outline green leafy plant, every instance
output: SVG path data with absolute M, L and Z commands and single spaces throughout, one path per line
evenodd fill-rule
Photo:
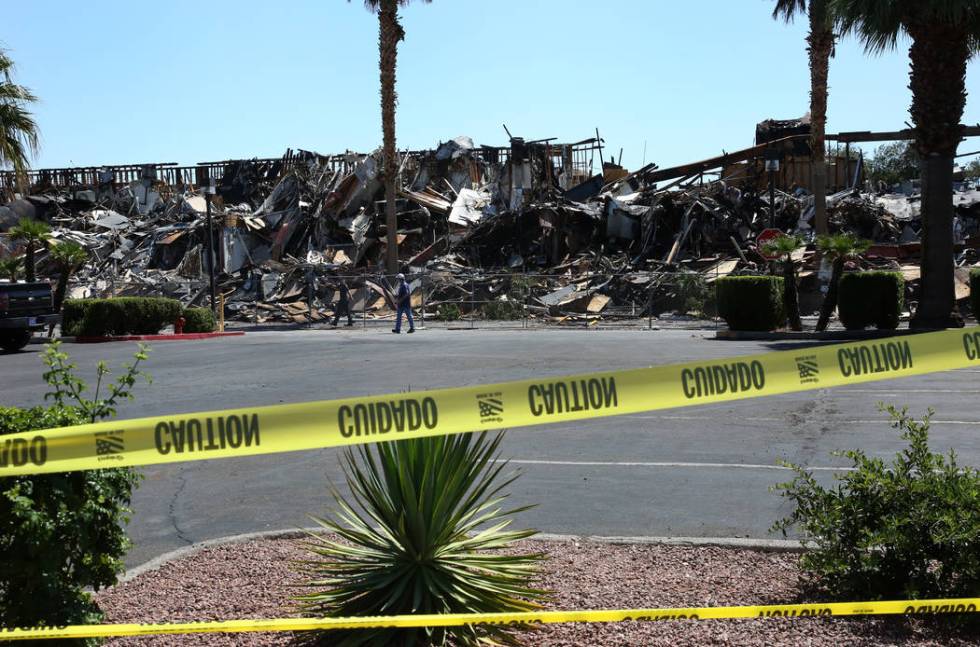
M 517 541 L 535 535 L 535 530 L 507 531 L 511 516 L 528 508 L 502 511 L 503 491 L 518 475 L 501 476 L 507 464 L 497 459 L 502 434 L 489 439 L 486 434 L 463 434 L 445 437 L 423 438 L 362 446 L 346 452 L 344 463 L 352 501 L 348 502 L 334 489 L 335 510 L 331 518 L 315 520 L 332 535 L 311 535 L 309 548 L 318 558 L 299 564 L 300 571 L 310 578 L 307 585 L 317 590 L 299 598 L 303 611 L 310 615 L 333 617 L 410 613 L 414 614 L 525 611 L 539 608 L 535 601 L 546 594 L 530 585 L 543 555 L 505 553 Z M 514 644 L 514 627 L 482 626 L 334 631 L 323 634 L 323 644 L 342 646 L 367 645 L 476 645 L 490 640 Z
M 688 313 L 698 316 L 704 316 L 715 307 L 715 296 L 713 286 L 709 285 L 705 277 L 697 272 L 680 272 L 674 276 L 673 285 L 676 307 L 684 313 Z
M 739 276 L 737 277 L 721 277 L 715 282 L 719 316 L 725 320 L 731 330 L 750 331 L 769 331 L 782 327 L 786 321 L 785 305 L 783 299 L 783 281 L 782 277 L 762 276 Z
M 88 336 L 101 336 L 135 334 L 156 334 L 164 327 L 173 324 L 183 311 L 180 302 L 174 299 L 154 297 L 116 297 L 107 299 L 65 300 L 63 310 L 62 328 L 65 335 Z
M 105 362 L 100 361 L 97 365 L 97 380 L 93 399 L 87 399 L 82 395 L 87 389 L 87 384 L 75 374 L 76 365 L 71 363 L 68 354 L 60 350 L 60 341 L 55 341 L 46 346 L 42 360 L 49 369 L 42 375 L 45 381 L 53 391 L 46 392 L 44 400 L 53 400 L 57 407 L 74 406 L 91 422 L 115 415 L 118 401 L 133 399 L 132 390 L 140 376 L 149 384 L 153 382 L 151 376 L 139 369 L 139 365 L 148 359 L 149 349 L 145 344 L 139 344 L 132 364 L 124 365 L 124 371 L 116 382 L 107 384 L 108 396 L 101 399 L 103 381 L 111 372 Z
M 0 627 L 45 626 L 99 623 L 103 615 L 88 590 L 113 585 L 123 568 L 123 557 L 130 544 L 123 525 L 129 520 L 132 491 L 141 478 L 133 468 L 116 468 L 54 474 L 0 478 L 0 554 L 4 555 L 0 578 Z M 132 398 L 132 388 L 139 376 L 148 377 L 137 368 L 146 358 L 147 349 L 141 347 L 133 362 L 109 388 L 109 397 L 101 397 L 98 386 L 93 400 L 82 397 L 87 385 L 75 375 L 75 367 L 55 342 L 45 349 L 44 361 L 49 369 L 43 376 L 51 390 L 45 398 L 54 401 L 53 406 L 28 408 L 0 407 L 0 435 L 83 424 L 113 415 L 120 400 Z M 59 645 L 95 645 L 98 639 L 58 641 Z M 109 371 L 100 363 L 98 384 Z
M 462 318 L 462 314 L 458 305 L 453 303 L 444 303 L 439 305 L 436 316 L 436 319 L 442 321 L 456 321 Z
M 185 333 L 202 333 L 213 332 L 216 328 L 216 324 L 213 312 L 208 308 L 186 308 L 182 314 L 185 319 L 184 330 Z
M 824 331 L 829 323 L 830 318 L 837 306 L 840 279 L 843 273 L 845 263 L 848 258 L 856 256 L 870 248 L 871 242 L 846 233 L 840 233 L 817 237 L 817 249 L 832 262 L 832 273 L 826 296 L 822 305 L 816 328 L 817 331 Z
M 792 514 L 776 523 L 771 530 L 784 532 L 798 526 L 807 549 L 800 562 L 810 585 L 834 597 L 844 599 L 887 599 L 965 597 L 980 595 L 980 471 L 958 464 L 955 453 L 941 454 L 931 452 L 928 445 L 931 411 L 920 421 L 913 420 L 904 408 L 880 407 L 891 416 L 891 422 L 909 445 L 889 463 L 856 450 L 834 453 L 849 458 L 854 470 L 838 476 L 838 485 L 828 488 L 819 484 L 805 467 L 784 463 L 797 473 L 793 480 L 773 487 L 796 506 Z
M 523 304 L 508 300 L 498 300 L 485 303 L 482 306 L 480 312 L 483 318 L 487 320 L 494 320 L 498 321 L 505 320 L 517 320 L 523 318 Z
M 791 328 L 795 331 L 801 331 L 802 329 L 797 288 L 797 276 L 792 254 L 805 245 L 803 239 L 798 236 L 784 234 L 763 244 L 762 251 L 769 256 L 777 255 L 782 258 L 783 272 L 783 295 L 784 305 Z
M 11 281 L 15 281 L 23 263 L 23 257 L 17 256 L 11 256 L 9 257 L 0 258 L 0 278 L 1 278 Z
M 25 246 L 25 267 L 26 281 L 31 282 L 35 281 L 35 255 L 37 250 L 42 247 L 50 237 L 50 227 L 45 223 L 24 216 L 8 232 L 12 240 L 23 242 Z
M 903 275 L 899 272 L 875 271 L 846 273 L 840 280 L 838 311 L 841 322 L 847 330 L 860 330 L 874 324 L 878 329 L 894 329 L 898 327 L 900 316 L 904 302 L 905 283 Z

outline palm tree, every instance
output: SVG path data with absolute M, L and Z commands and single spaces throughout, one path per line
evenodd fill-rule
M 783 235 L 766 242 L 763 246 L 763 252 L 769 256 L 779 255 L 783 258 L 784 292 L 783 298 L 786 312 L 793 331 L 802 331 L 802 323 L 800 315 L 795 263 L 791 255 L 805 243 L 802 238 L 792 235 Z
M 817 238 L 817 248 L 824 256 L 832 261 L 832 275 L 828 290 L 821 308 L 816 330 L 821 331 L 825 330 L 837 305 L 839 284 L 846 260 L 867 250 L 872 245 L 870 241 L 860 239 L 850 234 L 840 233 Z
M 21 265 L 23 261 L 23 258 L 18 256 L 10 256 L 12 257 L 0 258 L 0 276 L 12 282 L 15 281 Z
M 811 83 L 810 98 L 811 132 L 811 161 L 815 211 L 814 223 L 817 234 L 827 234 L 825 138 L 828 91 L 829 60 L 833 55 L 835 43 L 832 20 L 828 9 L 827 0 L 777 0 L 773 13 L 773 19 L 783 18 L 787 23 L 792 21 L 797 14 L 807 13 L 809 20 L 809 33 L 807 37 Z
M 19 220 L 18 224 L 11 228 L 8 233 L 11 239 L 22 241 L 25 245 L 25 269 L 27 282 L 35 281 L 35 251 L 43 245 L 50 237 L 50 227 L 45 223 L 25 217 Z
M 399 5 L 407 5 L 411 0 L 364 0 L 367 9 L 378 14 L 379 22 L 380 75 L 383 140 L 383 169 L 385 189 L 386 233 L 387 246 L 386 253 L 386 268 L 389 274 L 393 275 L 398 272 L 399 267 L 397 243 L 396 186 L 398 167 L 396 156 L 395 113 L 397 95 L 395 90 L 397 59 L 397 43 L 404 39 L 405 33 L 399 21 L 398 12 Z
M 37 154 L 38 146 L 38 127 L 27 107 L 32 103 L 37 101 L 37 97 L 27 88 L 12 82 L 13 62 L 4 50 L 0 49 L 0 168 L 11 167 L 19 177 L 29 167 L 28 156 Z
M 843 32 L 856 34 L 868 52 L 876 53 L 895 48 L 900 34 L 908 35 L 912 42 L 909 49 L 912 129 L 922 168 L 922 232 L 921 297 L 911 324 L 915 328 L 940 328 L 964 325 L 957 311 L 954 292 L 952 176 L 956 151 L 962 136 L 961 120 L 966 100 L 965 79 L 967 62 L 980 48 L 980 2 L 974 0 L 829 0 L 831 10 Z
M 56 312 L 60 311 L 65 295 L 69 278 L 76 271 L 84 264 L 88 257 L 88 252 L 84 247 L 77 243 L 69 241 L 60 243 L 51 247 L 50 256 L 58 269 L 59 277 L 53 297 L 53 305 Z

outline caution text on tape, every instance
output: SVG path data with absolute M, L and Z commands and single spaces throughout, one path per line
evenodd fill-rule
M 712 359 L 662 366 L 405 393 L 111 421 L 0 437 L 0 477 L 243 456 L 562 422 L 706 404 L 926 374 L 980 364 L 980 329 L 972 328 L 768 353 L 754 356 Z

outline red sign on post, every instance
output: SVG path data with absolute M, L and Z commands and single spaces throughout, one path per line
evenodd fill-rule
M 769 254 L 765 253 L 764 248 L 766 243 L 780 237 L 786 235 L 783 231 L 773 228 L 768 228 L 759 233 L 756 239 L 756 242 L 758 253 L 765 259 L 770 261 L 779 260 L 781 254 Z

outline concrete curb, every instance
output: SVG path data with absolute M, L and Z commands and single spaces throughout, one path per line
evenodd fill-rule
M 234 336 L 242 336 L 246 334 L 244 331 L 228 331 L 224 332 L 198 333 L 169 334 L 96 337 L 77 336 L 73 339 L 74 343 L 102 343 L 124 341 L 175 341 L 196 340 Z
M 777 540 L 742 538 L 705 537 L 611 536 L 584 536 L 546 533 L 539 533 L 529 541 L 540 541 L 582 543 L 594 543 L 620 545 L 657 545 L 691 547 L 712 547 L 761 551 L 766 552 L 803 552 L 804 548 L 800 542 L 795 540 Z M 170 551 L 126 571 L 119 579 L 119 583 L 125 583 L 142 575 L 159 569 L 171 562 L 190 556 L 205 549 L 218 546 L 238 544 L 261 539 L 285 539 L 305 537 L 309 533 L 319 534 L 325 531 L 322 527 L 299 529 L 264 531 L 227 536 L 203 541 Z

